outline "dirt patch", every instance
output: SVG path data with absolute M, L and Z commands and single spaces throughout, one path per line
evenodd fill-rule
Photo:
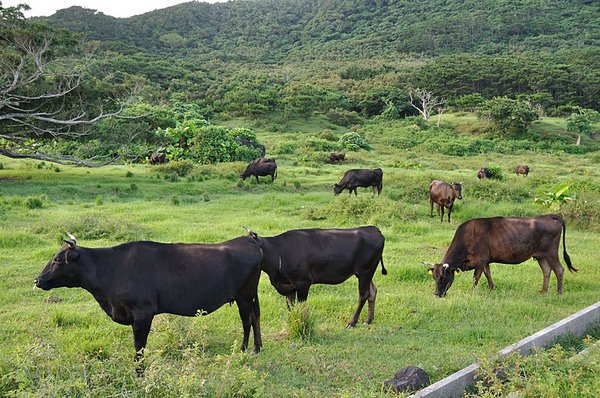
M 14 182 L 19 180 L 19 178 L 13 177 L 0 177 L 0 183 L 10 182 Z

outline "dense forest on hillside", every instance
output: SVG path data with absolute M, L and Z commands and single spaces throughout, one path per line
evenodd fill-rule
M 490 1 L 426 0 L 422 2 L 374 0 L 248 0 L 213 4 L 190 2 L 124 19 L 114 18 L 90 9 L 72 7 L 59 11 L 51 17 L 18 22 L 49 27 L 60 44 L 71 31 L 70 46 L 77 35 L 86 39 L 86 50 L 84 76 L 90 98 L 111 97 L 127 88 L 136 87 L 136 102 L 128 115 L 165 112 L 171 116 L 145 120 L 137 129 L 151 129 L 162 132 L 189 117 L 178 111 L 178 103 L 192 106 L 198 119 L 250 117 L 256 120 L 277 118 L 277 125 L 283 125 L 295 118 L 307 119 L 316 112 L 340 126 L 356 126 L 373 117 L 395 119 L 418 115 L 417 109 L 409 101 L 412 92 L 418 88 L 426 90 L 440 100 L 446 110 L 490 113 L 481 108 L 487 100 L 506 97 L 542 116 L 590 115 L 585 109 L 600 110 L 600 3 L 586 0 L 520 0 Z M 116 122 L 95 127 L 103 138 L 110 138 L 110 151 L 115 152 L 115 142 L 123 143 L 132 141 L 131 123 Z M 146 134 L 136 135 L 136 140 L 150 146 L 165 144 L 164 134 Z

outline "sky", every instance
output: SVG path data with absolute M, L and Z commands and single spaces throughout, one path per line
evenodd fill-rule
M 37 16 L 48 16 L 54 14 L 57 10 L 67 8 L 74 5 L 97 10 L 105 14 L 117 17 L 128 17 L 190 1 L 191 0 L 0 0 L 4 7 L 14 6 L 21 3 L 27 3 L 32 9 L 24 14 L 28 17 Z M 203 0 L 204 2 L 213 3 L 227 1 L 225 0 Z

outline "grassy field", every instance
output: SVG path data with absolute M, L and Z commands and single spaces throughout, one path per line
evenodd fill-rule
M 458 157 L 395 148 L 387 144 L 395 135 L 411 133 L 389 124 L 365 125 L 362 132 L 374 150 L 349 153 L 346 165 L 323 164 L 306 143 L 319 134 L 321 123 L 311 119 L 309 131 L 292 128 L 275 134 L 257 127 L 261 141 L 269 148 L 281 148 L 284 143 L 296 143 L 290 153 L 278 154 L 278 178 L 275 183 L 238 180 L 244 165 L 240 163 L 196 167 L 186 176 L 175 178 L 168 167 L 137 164 L 87 169 L 0 158 L 0 396 L 248 396 L 343 397 L 387 395 L 381 384 L 407 365 L 423 366 L 434 382 L 485 355 L 494 352 L 599 300 L 600 270 L 597 265 L 600 230 L 600 166 L 597 155 L 572 155 L 538 151 Z M 317 227 L 352 227 L 371 224 L 379 227 L 387 239 L 383 257 L 390 274 L 375 276 L 378 292 L 374 324 L 344 328 L 356 305 L 357 285 L 355 278 L 337 286 L 313 285 L 308 301 L 316 333 L 309 341 L 290 338 L 286 305 L 264 276 L 260 283 L 261 320 L 264 348 L 259 355 L 238 353 L 242 332 L 236 306 L 225 306 L 209 316 L 193 318 L 159 315 L 154 320 L 146 351 L 148 366 L 145 378 L 136 378 L 133 365 L 133 342 L 130 328 L 113 323 L 89 294 L 81 289 L 31 290 L 33 280 L 60 246 L 60 240 L 67 231 L 75 234 L 81 247 L 104 247 L 142 238 L 164 242 L 220 242 L 243 234 L 244 225 L 267 237 L 295 228 Z M 577 198 L 560 209 L 567 220 L 567 249 L 579 274 L 565 274 L 565 294 L 558 296 L 553 275 L 548 295 L 541 295 L 542 273 L 533 259 L 520 265 L 491 265 L 497 290 L 489 292 L 485 283 L 472 291 L 472 272 L 460 274 L 445 299 L 435 298 L 433 281 L 421 261 L 440 261 L 459 223 L 475 217 L 536 215 L 558 210 L 534 205 L 532 200 L 562 183 L 569 183 Z M 380 166 L 384 169 L 383 195 L 373 198 L 369 190 L 361 189 L 357 197 L 333 196 L 331 184 L 339 180 L 347 168 Z M 451 225 L 429 217 L 428 184 L 433 178 L 463 182 L 463 200 L 456 203 Z M 482 165 L 499 165 L 506 176 L 502 181 L 478 181 L 475 170 Z M 532 173 L 526 178 L 513 175 L 515 164 L 529 164 Z M 452 115 L 445 123 L 468 120 Z

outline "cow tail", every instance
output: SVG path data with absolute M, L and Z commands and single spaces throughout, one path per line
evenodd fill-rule
M 579 270 L 572 266 L 571 260 L 567 252 L 566 247 L 566 224 L 564 220 L 562 220 L 563 234 L 563 257 L 566 264 L 570 272 L 579 272 L 577 271 Z
M 382 273 L 383 275 L 387 275 L 388 272 L 384 265 L 383 258 L 381 258 L 380 261 L 382 268 Z

